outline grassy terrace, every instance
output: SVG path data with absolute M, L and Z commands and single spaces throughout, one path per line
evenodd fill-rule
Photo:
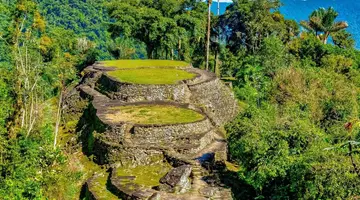
M 158 186 L 160 184 L 159 181 L 169 170 L 170 172 L 171 166 L 167 163 L 156 163 L 158 164 L 154 164 L 146 166 L 138 166 L 134 168 L 130 168 L 126 167 L 117 169 L 117 174 L 115 175 L 122 176 L 134 176 L 136 177 L 134 181 L 133 182 L 139 185 L 145 186 L 148 187 Z
M 175 68 L 184 68 L 189 66 L 189 64 L 185 62 L 181 61 L 161 60 L 112 60 L 110 61 L 101 61 L 102 65 L 105 67 L 115 67 L 119 69 L 130 69 L 148 67 L 154 68 L 158 67 Z
M 108 190 L 106 186 L 108 178 L 108 173 L 105 173 L 104 171 L 104 173 L 100 175 L 100 176 L 93 180 L 93 184 L 91 188 L 90 189 L 95 192 L 98 196 L 100 200 L 118 200 L 119 198 L 113 194 Z
M 186 80 L 194 78 L 197 75 L 182 70 L 176 69 L 148 68 L 150 69 L 136 69 L 122 70 L 112 71 L 108 72 L 109 75 L 117 79 L 122 82 L 140 84 L 176 84 L 180 81 L 182 80 Z
M 109 120 L 117 122 L 128 122 L 140 124 L 164 124 L 185 123 L 189 123 L 193 122 L 198 121 L 204 118 L 204 116 L 192 110 L 168 105 L 139 105 L 135 106 L 123 106 L 112 108 L 117 110 L 117 112 L 110 114 L 106 116 Z

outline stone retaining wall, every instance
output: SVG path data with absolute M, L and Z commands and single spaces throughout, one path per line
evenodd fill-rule
M 135 125 L 132 132 L 131 139 L 137 140 L 146 139 L 147 142 L 151 143 L 162 142 L 166 142 L 173 141 L 180 137 L 190 136 L 194 134 L 204 133 L 212 129 L 211 123 L 209 119 L 204 119 L 204 120 L 197 122 L 182 124 L 171 125 L 157 126 L 145 126 L 143 125 L 139 126 Z
M 145 145 L 141 147 L 135 147 L 137 146 L 132 147 L 126 146 L 123 144 L 113 143 L 105 140 L 98 134 L 95 138 L 94 149 L 94 153 L 96 157 L 96 162 L 100 164 L 108 164 L 119 163 L 123 166 L 129 166 L 146 165 L 152 163 L 156 160 L 163 159 L 163 152 L 161 149 L 151 148 L 152 147 L 147 148 Z
M 93 177 L 85 183 L 85 198 L 89 200 L 98 200 L 100 199 L 96 193 L 91 190 L 91 186 L 92 182 L 93 179 L 97 177 L 95 176 Z
M 103 74 L 97 83 L 96 87 L 98 91 L 100 91 L 105 94 L 112 99 L 119 100 L 123 102 L 128 102 L 151 101 L 166 101 L 185 102 L 189 102 L 190 92 L 186 84 L 182 83 L 173 85 L 154 85 L 140 84 L 122 83 L 112 78 L 107 75 Z
M 195 105 L 200 106 L 203 110 L 214 123 L 218 126 L 224 125 L 226 123 L 234 119 L 238 113 L 238 103 L 231 90 L 226 86 L 219 79 L 215 79 L 210 81 L 206 81 L 202 83 L 189 86 L 192 95 L 190 102 L 194 103 Z

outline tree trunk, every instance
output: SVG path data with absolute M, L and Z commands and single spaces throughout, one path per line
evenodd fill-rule
M 56 122 L 54 137 L 54 141 L 53 148 L 56 149 L 57 140 L 59 129 L 61 118 L 61 112 L 62 114 L 61 109 L 62 105 L 63 91 L 61 91 L 60 94 L 59 100 L 57 113 Z
M 147 55 L 148 59 L 152 59 L 153 58 L 153 54 L 154 48 L 150 46 L 150 48 L 148 45 L 147 50 Z
M 211 8 L 212 0 L 208 0 L 208 20 L 207 33 L 207 37 L 206 54 L 206 70 L 209 70 L 209 59 L 210 43 L 210 33 L 211 17 Z
M 323 43 L 326 44 L 327 44 L 328 38 L 330 34 L 329 32 L 326 32 L 323 39 Z
M 179 39 L 178 44 L 178 60 L 182 60 L 181 46 L 181 39 Z
M 218 54 L 218 48 L 215 53 L 215 72 L 216 76 L 220 77 L 219 60 L 218 56 L 219 52 Z

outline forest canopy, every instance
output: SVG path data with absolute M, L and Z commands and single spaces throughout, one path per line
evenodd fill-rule
M 242 110 L 234 121 L 225 126 L 229 145 L 229 158 L 237 167 L 231 189 L 236 199 L 357 199 L 360 194 L 360 112 L 360 52 L 354 47 L 355 41 L 346 28 L 351 25 L 337 19 L 338 13 L 332 8 L 319 8 L 300 23 L 284 18 L 279 9 L 281 2 L 277 0 L 234 0 L 222 16 L 210 15 L 209 71 L 215 72 L 218 77 L 231 84 Z M 77 84 L 85 67 L 99 60 L 132 59 L 158 59 L 187 61 L 197 68 L 206 69 L 206 54 L 208 11 L 207 2 L 192 0 L 140 0 L 134 1 L 100 0 L 87 1 L 79 0 L 18 0 L 14 1 L 0 1 L 0 192 L 0 197 L 4 199 L 78 199 L 81 185 L 90 172 L 80 170 L 74 167 L 74 150 L 63 144 L 68 135 L 76 135 L 76 122 L 66 119 L 62 113 L 64 94 Z M 81 150 L 76 142 L 73 146 Z M 84 166 L 86 171 L 92 166 Z

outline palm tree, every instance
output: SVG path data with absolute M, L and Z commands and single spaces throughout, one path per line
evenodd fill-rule
M 315 33 L 316 36 L 325 44 L 327 43 L 328 39 L 331 34 L 339 31 L 348 27 L 348 26 L 347 22 L 343 21 L 335 22 L 336 19 L 338 15 L 338 12 L 333 9 L 335 8 L 329 7 L 328 9 L 322 8 L 320 8 L 312 12 L 310 16 L 308 21 L 301 21 L 300 24 L 306 29 L 311 32 Z
M 206 70 L 209 70 L 209 57 L 210 41 L 210 33 L 211 17 L 211 10 L 212 0 L 208 0 L 208 21 L 207 34 L 207 38 L 206 55 Z

